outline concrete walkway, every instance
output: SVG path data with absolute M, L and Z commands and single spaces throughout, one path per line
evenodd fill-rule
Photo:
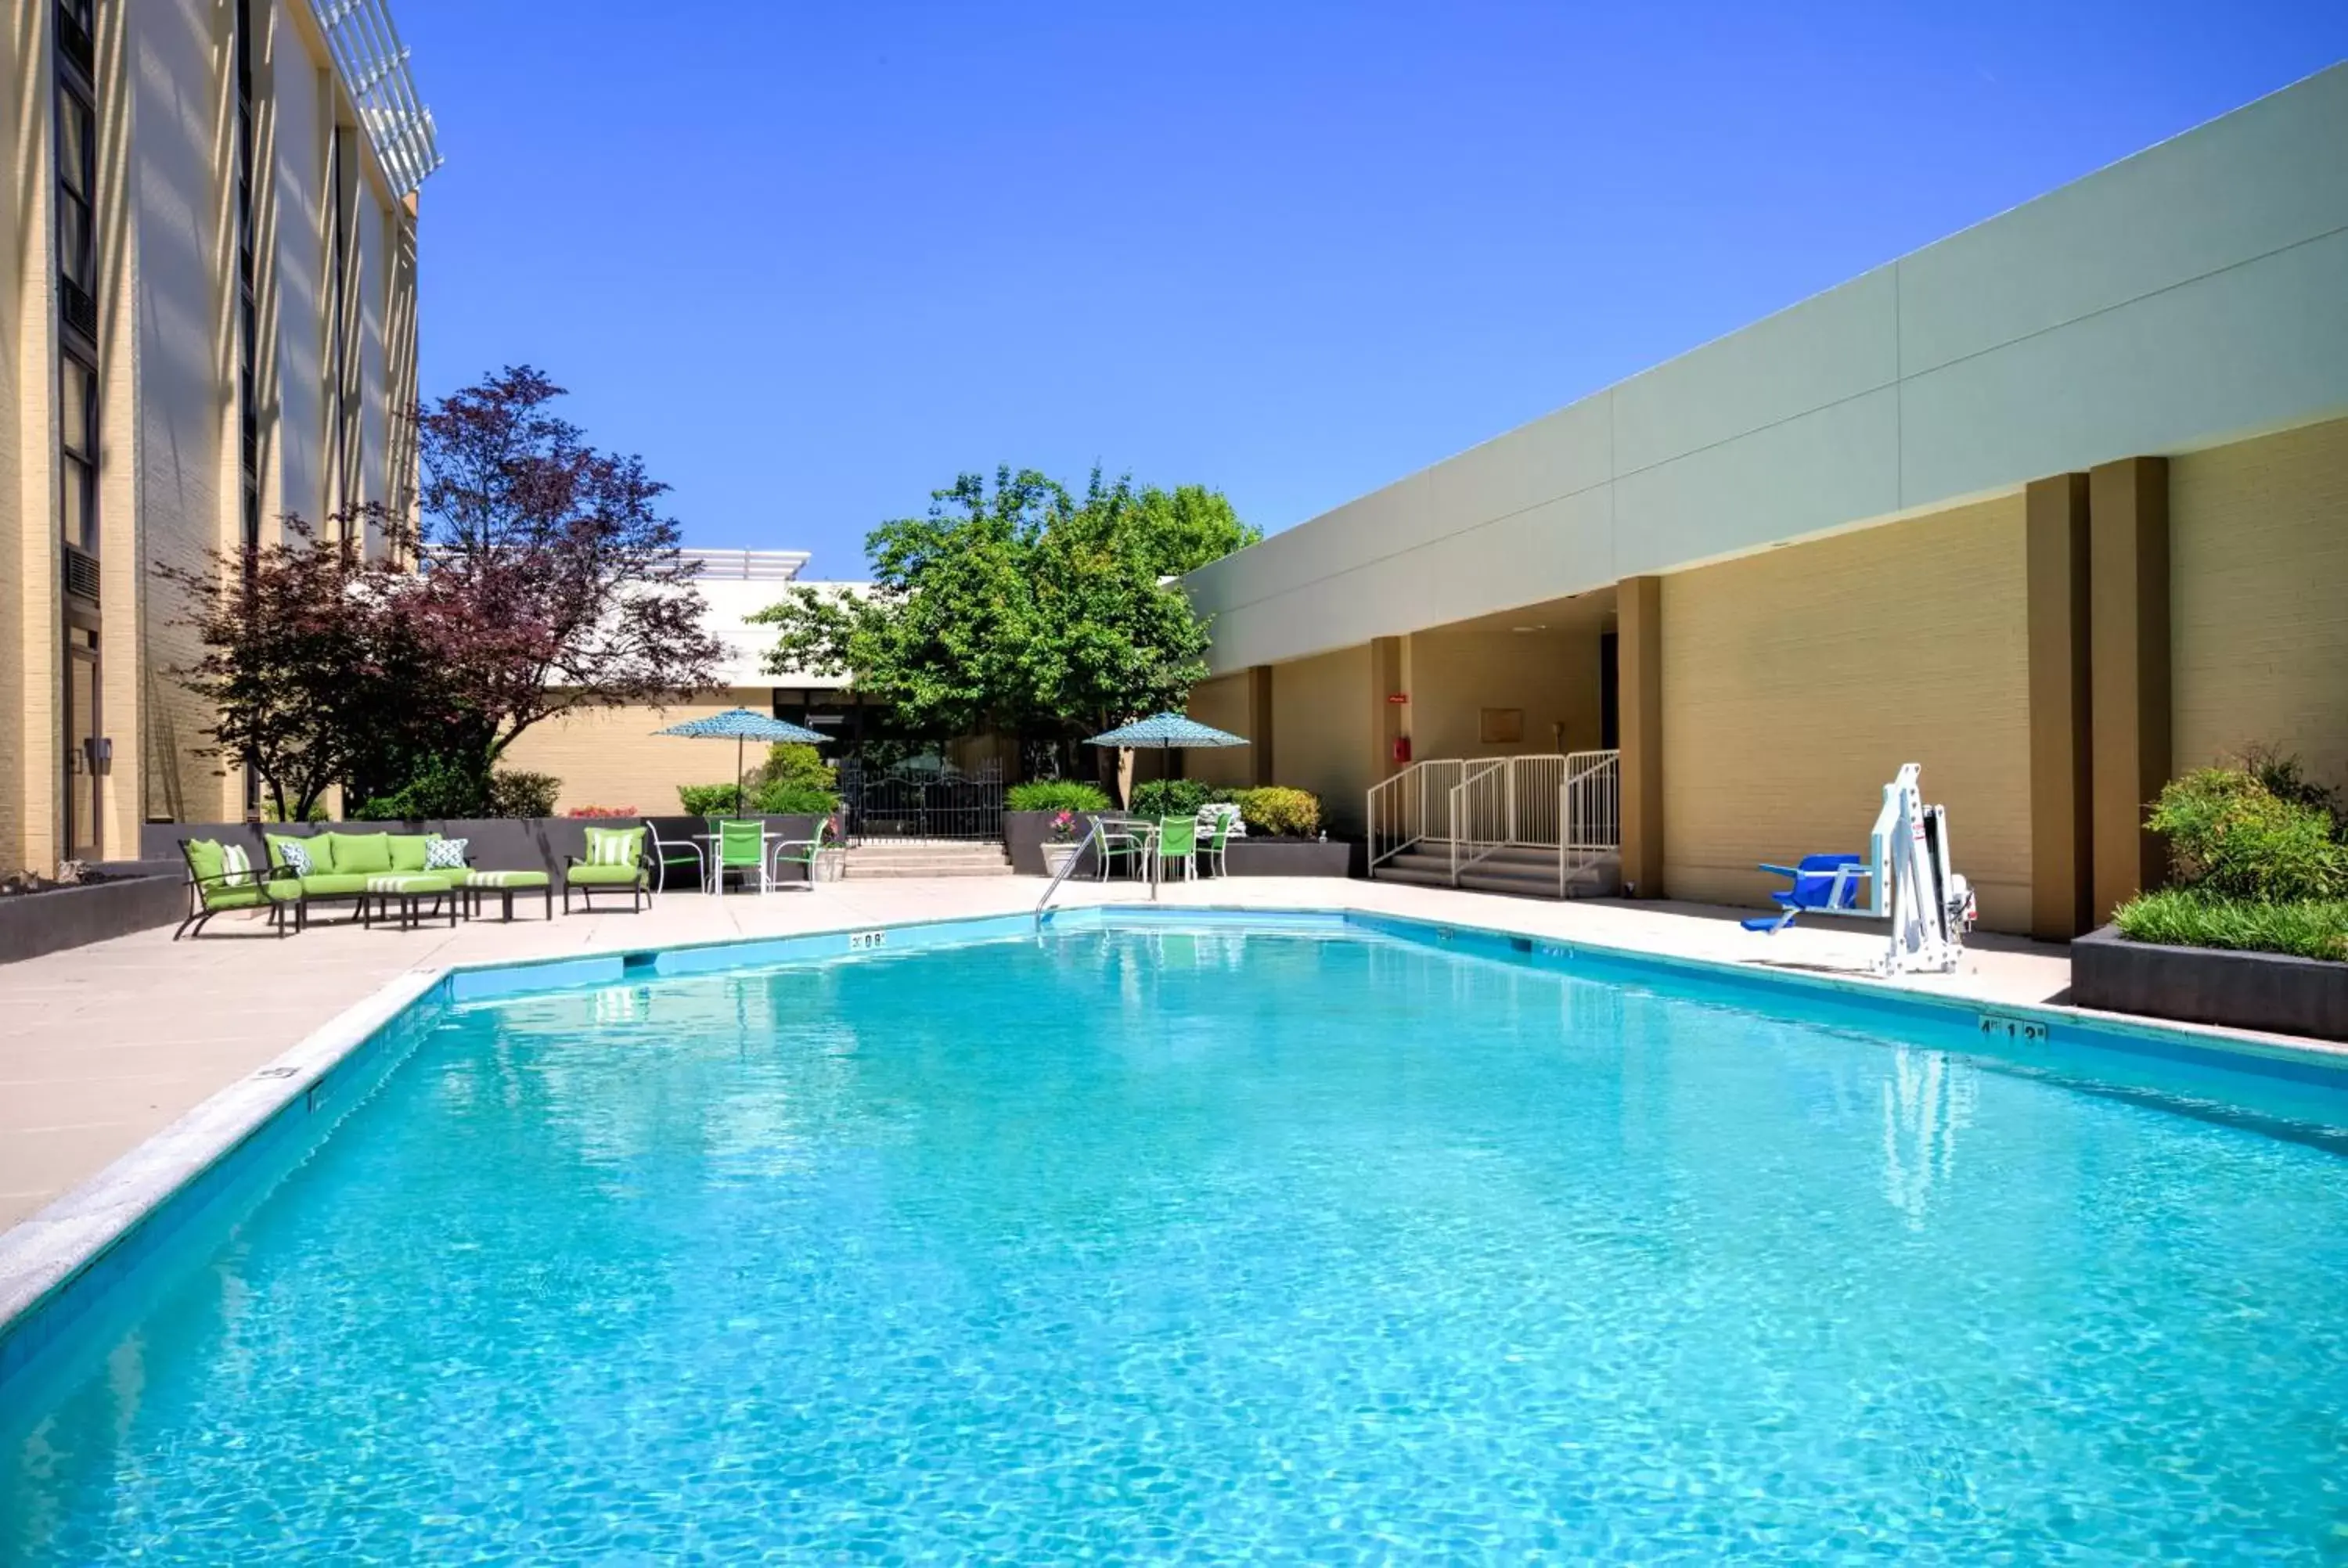
M 850 881 L 766 897 L 670 894 L 644 914 L 601 910 L 543 921 L 529 900 L 530 917 L 406 931 L 324 924 L 280 941 L 255 919 L 216 918 L 202 938 L 174 944 L 164 928 L 0 968 L 0 1228 L 9 1227 L 92 1176 L 214 1093 L 269 1062 L 367 995 L 405 974 L 457 963 L 551 956 L 1031 910 L 1045 886 L 1039 877 Z M 1739 912 L 1696 906 L 1595 901 L 1558 904 L 1392 884 L 1316 879 L 1236 878 L 1169 886 L 1166 904 L 1361 909 L 1651 952 L 1849 975 L 1863 974 L 1883 941 L 1861 928 L 1801 927 L 1766 938 L 1739 929 Z M 1898 982 L 1994 1002 L 2054 1000 L 2069 985 L 2067 949 L 1987 937 L 1970 950 L 1967 972 Z M 1130 883 L 1066 886 L 1057 903 L 1133 903 L 1147 894 Z

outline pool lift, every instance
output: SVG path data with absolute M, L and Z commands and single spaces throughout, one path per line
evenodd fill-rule
M 1943 806 L 1921 802 L 1920 764 L 1907 764 L 1883 790 L 1883 804 L 1871 830 L 1866 857 L 1848 854 L 1807 856 L 1795 866 L 1764 865 L 1762 869 L 1791 878 L 1791 887 L 1770 894 L 1779 912 L 1744 920 L 1745 928 L 1769 933 L 1781 930 L 1804 914 L 1890 920 L 1889 949 L 1873 968 L 1878 975 L 1954 972 L 1961 964 L 1964 937 L 1976 918 L 1975 898 L 1966 879 L 1952 868 L 1946 811 Z

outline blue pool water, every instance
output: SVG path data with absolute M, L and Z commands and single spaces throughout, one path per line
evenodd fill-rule
M 1110 929 L 456 1008 L 384 1088 L 220 1244 L 0 1419 L 0 1557 L 36 1563 L 921 1558 L 1272 1560 L 2321 1561 L 2348 1558 L 2348 1176 L 2338 1095 L 2301 1084 L 2187 1082 L 2050 1058 L 2027 1069 L 1783 1016 L 1373 938 Z

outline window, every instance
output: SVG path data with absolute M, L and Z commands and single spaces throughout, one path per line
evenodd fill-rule
M 237 97 L 239 342 L 239 395 L 242 472 L 240 536 L 248 552 L 258 548 L 261 535 L 259 408 L 257 380 L 257 320 L 253 167 L 255 133 L 252 102 L 252 7 L 249 0 L 239 5 L 235 38 L 235 65 Z
M 97 375 L 92 368 L 69 351 L 60 355 L 59 397 L 61 475 L 60 530 L 64 543 L 94 557 L 99 552 L 97 519 L 98 429 Z
M 57 160 L 57 240 L 62 311 L 67 324 L 87 337 L 95 338 L 97 276 L 94 211 L 96 118 L 93 108 L 69 72 L 58 72 Z

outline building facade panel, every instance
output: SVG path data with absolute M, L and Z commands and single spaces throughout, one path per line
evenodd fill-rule
M 1273 675 L 1273 712 L 1278 783 L 1314 792 L 1323 802 L 1325 820 L 1337 831 L 1357 831 L 1363 822 L 1365 794 L 1372 783 L 1373 706 L 1383 695 L 1373 692 L 1372 651 L 1365 645 L 1281 665 Z
M 1256 741 L 1249 717 L 1249 675 L 1245 672 L 1202 682 L 1190 695 L 1186 710 L 1189 716 L 1201 723 Z M 1247 747 L 1234 748 L 1206 748 L 1182 753 L 1185 776 L 1217 787 L 1241 788 L 1251 784 L 1253 760 Z
M 1614 476 L 1633 474 L 1833 407 L 1890 385 L 1899 375 L 1895 271 L 1885 266 L 1626 380 L 1613 388 Z
M 1903 763 L 1921 763 L 1926 798 L 1949 806 L 1955 864 L 1977 887 L 1985 927 L 2011 932 L 2029 929 L 2031 856 L 2025 535 L 2023 500 L 2018 496 L 1664 577 L 1661 617 L 1664 889 L 1669 897 L 1751 906 L 1781 883 L 1756 869 L 1813 852 L 1861 851 L 1886 784 Z
M 1452 546 L 1492 527 L 1485 497 L 1528 495 L 1573 465 L 1556 450 L 1609 416 L 1607 478 L 1581 526 L 1612 537 L 1572 541 L 1517 563 L 1509 577 L 1520 603 L 1590 591 L 1624 573 L 1673 569 L 2008 492 L 2052 473 L 2135 455 L 2186 451 L 2348 413 L 2348 259 L 2338 151 L 2348 116 L 2346 64 L 1593 396 L 1194 573 L 1187 581 L 1202 611 L 1228 619 L 1235 637 L 1211 655 L 1218 673 L 1445 623 L 1484 597 L 1485 554 Z M 1417 569 L 1417 599 L 1398 606 L 1385 593 L 1357 591 L 1381 564 L 1409 559 Z M 1497 463 L 1515 470 L 1452 479 L 1466 467 Z M 1879 380 L 1889 341 L 1896 395 Z
M 1900 265 L 1900 342 L 1902 372 L 1911 375 L 2003 346 L 2348 227 L 2348 76 L 2335 67 L 1901 259 Z
M 731 743 L 656 735 L 659 729 L 740 707 L 766 712 L 773 701 L 771 687 L 729 689 L 707 693 L 660 709 L 640 706 L 591 709 L 541 723 L 519 737 L 500 762 L 503 767 L 548 774 L 561 781 L 557 810 L 567 812 L 582 807 L 629 808 L 638 815 L 674 815 L 680 810 L 679 785 L 719 782 L 732 776 L 736 751 Z M 752 744 L 743 753 L 749 764 L 763 761 L 763 749 Z

